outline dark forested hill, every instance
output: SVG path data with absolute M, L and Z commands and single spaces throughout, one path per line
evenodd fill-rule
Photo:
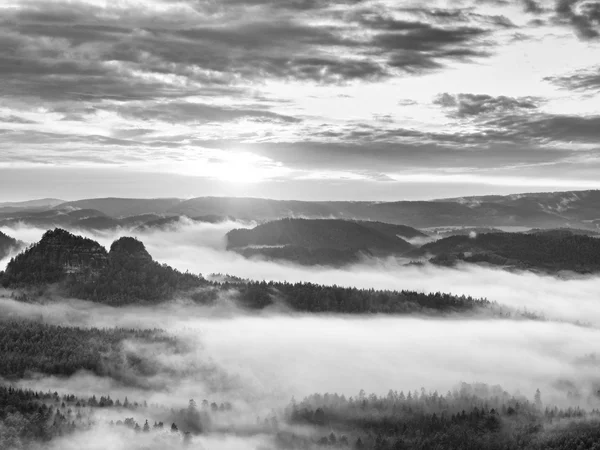
M 41 240 L 11 260 L 4 273 L 0 273 L 0 279 L 4 287 L 22 287 L 41 286 L 53 283 L 59 283 L 64 292 L 77 298 L 88 299 L 110 303 L 128 303 L 140 301 L 158 301 L 170 298 L 178 291 L 192 289 L 203 284 L 204 280 L 190 274 L 183 274 L 167 266 L 161 265 L 153 260 L 141 242 L 129 237 L 123 237 L 113 243 L 109 252 L 98 243 L 90 239 L 74 235 L 62 229 L 55 229 L 45 233 Z
M 477 263 L 481 262 L 524 269 L 536 269 L 553 272 L 565 270 L 583 273 L 600 272 L 600 239 L 583 235 L 574 234 L 567 231 L 559 233 L 490 233 L 473 236 L 454 236 L 439 240 L 425 245 L 417 251 L 422 255 L 434 255 L 432 262 L 440 264 L 451 264 L 459 260 Z
M 372 313 L 403 314 L 421 313 L 437 315 L 443 313 L 466 313 L 488 307 L 493 314 L 495 306 L 486 300 L 440 293 L 430 294 L 408 291 L 384 291 L 327 286 L 305 283 L 257 282 L 244 280 L 234 283 L 209 281 L 199 275 L 183 273 L 154 261 L 142 242 L 130 237 L 123 237 L 113 243 L 108 251 L 95 241 L 58 229 L 45 232 L 41 240 L 11 260 L 5 272 L 0 272 L 0 280 L 3 286 L 24 291 L 26 299 L 36 295 L 50 284 L 55 284 L 60 293 L 76 298 L 114 305 L 155 303 L 172 299 L 176 294 L 186 296 L 199 304 L 213 304 L 224 293 L 235 298 L 240 306 L 253 310 L 279 305 L 298 311 L 320 313 L 324 312 L 357 314 Z
M 136 341 L 162 345 L 171 352 L 175 352 L 182 346 L 176 339 L 159 330 L 102 329 L 54 326 L 37 322 L 0 321 L 0 378 L 17 379 L 25 376 L 27 372 L 40 373 L 50 375 L 69 376 L 81 370 L 86 370 L 100 376 L 108 376 L 119 379 L 127 376 L 131 382 L 135 374 L 147 376 L 156 374 L 160 368 L 150 364 L 132 352 L 126 352 L 122 341 Z
M 62 229 L 56 229 L 45 233 L 40 241 L 15 257 L 10 261 L 2 277 L 2 285 L 7 286 L 26 286 L 57 282 L 63 280 L 68 273 L 86 275 L 90 272 L 102 270 L 107 264 L 107 251 L 95 241 L 80 236 L 76 236 Z
M 238 250 L 247 256 L 260 255 L 273 258 L 290 260 L 305 264 L 318 263 L 326 264 L 355 262 L 357 252 L 382 255 L 402 254 L 413 247 L 400 236 L 414 237 L 426 235 L 410 227 L 374 222 L 337 220 L 339 219 L 283 219 L 262 224 L 252 229 L 238 229 L 230 231 L 227 235 L 228 248 Z

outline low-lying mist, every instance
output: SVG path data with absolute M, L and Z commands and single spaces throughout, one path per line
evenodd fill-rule
M 315 392 L 325 392 L 355 395 L 362 390 L 384 395 L 390 389 L 411 391 L 422 388 L 445 392 L 461 381 L 499 384 L 511 392 L 533 393 L 538 387 L 559 403 L 564 401 L 567 392 L 558 384 L 574 387 L 587 395 L 596 381 L 598 366 L 582 363 L 585 357 L 595 353 L 600 345 L 600 329 L 550 321 L 446 319 L 374 316 L 370 317 L 257 314 L 199 306 L 183 302 L 170 302 L 154 308 L 134 306 L 116 308 L 75 300 L 46 304 L 23 304 L 8 298 L 0 298 L 0 315 L 7 319 L 29 318 L 51 324 L 88 327 L 161 328 L 186 343 L 187 350 L 180 354 L 166 354 L 158 348 L 130 343 L 128 349 L 153 358 L 163 366 L 176 369 L 179 376 L 158 374 L 152 381 L 161 387 L 154 392 L 138 388 L 138 394 L 149 401 L 164 403 L 185 403 L 188 399 L 208 396 L 227 397 L 262 409 L 283 405 L 291 396 L 302 397 Z M 33 385 L 36 389 L 66 391 L 83 394 L 112 392 L 131 393 L 132 389 L 108 379 L 100 379 L 87 372 L 70 379 L 44 377 L 21 382 L 26 386 Z
M 598 363 L 594 356 L 600 346 L 600 278 L 576 276 L 563 278 L 465 265 L 454 268 L 430 266 L 406 266 L 404 261 L 391 258 L 367 260 L 345 268 L 311 267 L 264 261 L 250 261 L 226 249 L 225 234 L 239 223 L 199 224 L 183 220 L 177 228 L 168 230 L 100 232 L 78 231 L 108 247 L 117 237 L 134 235 L 140 239 L 154 259 L 183 271 L 205 274 L 225 273 L 249 279 L 315 283 L 365 288 L 445 292 L 486 298 L 504 305 L 542 313 L 548 321 L 445 317 L 441 318 L 294 314 L 276 310 L 248 313 L 235 305 L 235 292 L 221 294 L 215 306 L 200 306 L 184 298 L 152 306 L 110 306 L 60 297 L 49 293 L 45 303 L 26 303 L 10 298 L 10 291 L 0 291 L 0 317 L 5 320 L 33 320 L 53 325 L 87 327 L 160 328 L 181 341 L 185 350 L 174 354 L 152 344 L 133 341 L 123 342 L 123 351 L 138 354 L 156 363 L 157 367 L 169 367 L 169 372 L 159 372 L 138 385 L 133 375 L 120 380 L 83 371 L 67 378 L 37 374 L 10 383 L 20 387 L 85 396 L 110 394 L 114 398 L 130 398 L 175 408 L 185 407 L 189 399 L 232 402 L 234 411 L 222 415 L 216 429 L 224 432 L 195 437 L 187 445 L 192 448 L 229 449 L 275 448 L 270 438 L 256 433 L 244 437 L 226 430 L 242 427 L 285 407 L 293 396 L 298 399 L 314 393 L 337 393 L 355 397 L 362 390 L 384 396 L 390 389 L 405 392 L 422 389 L 444 393 L 462 382 L 483 382 L 531 398 L 539 387 L 547 404 L 598 407 L 593 395 L 599 390 Z M 101 448 L 179 448 L 181 437 L 170 432 L 141 434 L 131 447 L 129 430 L 103 428 L 106 421 L 118 419 L 106 413 L 93 428 L 52 442 L 42 449 Z M 25 227 L 1 230 L 27 243 L 37 242 L 46 230 Z M 590 326 L 578 326 L 575 321 L 584 322 Z
M 573 321 L 600 324 L 600 308 L 596 306 L 600 293 L 600 277 L 575 275 L 561 278 L 527 272 L 509 272 L 501 269 L 469 265 L 448 268 L 430 265 L 421 266 L 405 265 L 407 261 L 392 258 L 365 260 L 359 264 L 341 268 L 300 266 L 289 263 L 266 261 L 250 261 L 234 252 L 226 251 L 226 234 L 229 230 L 249 225 L 233 222 L 210 224 L 182 220 L 179 227 L 134 233 L 129 230 L 105 232 L 76 231 L 81 234 L 94 239 L 107 247 L 120 236 L 133 235 L 143 241 L 148 251 L 156 260 L 181 270 L 205 274 L 224 273 L 250 279 L 297 282 L 307 281 L 321 284 L 365 288 L 442 292 L 488 299 L 513 308 L 540 312 L 549 319 Z M 27 243 L 38 241 L 46 230 L 28 227 L 1 228 L 0 230 Z

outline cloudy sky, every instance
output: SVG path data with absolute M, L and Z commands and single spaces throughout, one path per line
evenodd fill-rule
M 52 196 L 67 199 L 97 196 L 164 196 L 239 195 L 307 199 L 419 199 L 472 194 L 600 188 L 600 0 L 41 0 L 2 0 L 0 10 L 0 201 Z

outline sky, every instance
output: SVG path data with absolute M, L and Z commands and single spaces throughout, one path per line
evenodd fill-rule
M 314 200 L 398 200 L 486 194 L 600 188 L 600 0 L 35 0 L 2 0 L 0 10 L 0 202 L 53 196 L 67 200 L 90 197 L 195 197 L 209 194 Z

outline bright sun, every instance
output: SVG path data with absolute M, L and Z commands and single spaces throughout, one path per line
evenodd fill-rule
M 289 169 L 286 169 L 283 165 L 268 158 L 247 152 L 233 151 L 222 155 L 218 161 L 209 163 L 208 168 L 208 176 L 224 181 L 234 183 L 253 183 L 279 177 L 289 173 Z

